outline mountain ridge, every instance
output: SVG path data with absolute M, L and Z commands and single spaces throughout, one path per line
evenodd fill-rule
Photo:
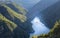
M 2 36 L 1 38 L 8 38 L 9 37 L 10 38 L 12 36 L 13 38 L 24 38 L 25 37 L 25 38 L 29 38 L 29 34 L 32 32 L 33 32 L 33 29 L 32 29 L 31 23 L 27 21 L 27 16 L 26 16 L 27 11 L 25 9 L 23 9 L 23 7 L 22 8 L 21 7 L 19 9 L 17 8 L 17 5 L 15 9 L 17 8 L 18 10 L 20 9 L 21 12 L 18 13 L 18 12 L 13 9 L 10 6 L 8 6 L 9 4 L 7 5 L 7 4 L 2 4 L 0 5 L 0 22 L 1 22 L 0 25 L 2 25 L 2 27 L 0 28 L 9 27 L 7 29 L 9 29 L 9 32 L 6 32 L 6 31 L 4 32 L 5 33 L 9 35 L 8 33 L 12 33 L 12 35 L 7 37 L 8 36 L 2 33 L 3 35 L 1 35 Z M 12 6 L 15 6 L 11 3 Z M 23 13 L 21 14 L 21 12 Z M 4 25 L 3 23 L 5 23 Z M 7 24 L 5 25 L 5 24 Z M 28 27 L 28 26 L 30 26 Z M 22 10 L 21 9 L 22 9 Z M 2 24 L 1 23 L 2 23 Z M 28 28 L 28 29 L 27 29 Z M 5 29 L 4 29 L 5 30 Z M 8 30 L 7 30 L 8 31 Z M 6 37 L 5 37 L 6 36 Z

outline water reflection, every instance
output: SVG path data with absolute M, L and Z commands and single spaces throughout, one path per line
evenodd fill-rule
M 48 32 L 51 30 L 45 26 L 40 20 L 38 17 L 36 17 L 31 21 L 32 25 L 32 29 L 33 28 L 35 32 L 32 34 L 31 33 L 31 37 L 33 35 L 39 36 L 38 35 L 49 33 Z

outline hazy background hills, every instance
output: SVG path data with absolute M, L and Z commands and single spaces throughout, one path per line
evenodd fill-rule
M 59 15 L 60 13 L 59 14 L 60 11 L 56 11 L 60 9 L 60 4 L 59 6 L 60 2 L 59 0 L 43 0 L 41 1 L 34 6 L 30 9 L 28 14 L 27 17 L 29 15 L 28 19 L 32 19 L 31 20 L 35 17 L 36 17 L 36 16 L 40 18 L 41 20 L 47 27 L 52 28 L 54 26 L 51 26 L 55 24 L 53 23 L 58 19 L 59 19 L 58 15 L 59 17 L 58 13 Z M 32 14 L 31 15 L 31 13 L 32 13 Z
M 36 0 L 34 1 L 34 0 L 24 0 L 23 2 L 22 0 L 16 0 L 14 1 L 14 0 L 10 0 L 10 1 L 9 0 L 2 0 L 0 1 L 0 25 L 1 25 L 1 31 L 0 31 L 1 38 L 8 38 L 7 36 L 9 36 L 9 38 L 13 37 L 13 38 L 29 38 L 30 35 L 30 33 L 33 33 L 35 31 L 33 30 L 31 22 L 36 16 L 39 17 L 40 20 L 41 20 L 42 23 L 44 23 L 48 28 L 53 28 L 53 26 L 55 24 L 56 20 L 59 20 L 60 19 L 60 1 L 59 0 Z M 2 33 L 5 33 L 5 34 Z M 5 34 L 7 34 L 5 35 Z

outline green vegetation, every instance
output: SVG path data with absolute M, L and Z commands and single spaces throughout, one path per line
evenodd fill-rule
M 23 8 L 17 4 L 13 3 L 12 3 L 18 10 L 18 11 L 24 15 L 26 15 L 27 11 Z
M 6 23 L 7 27 L 12 31 L 17 27 L 17 25 L 11 21 L 9 20 L 1 14 L 0 15 L 0 21 L 4 21 L 2 22 Z
M 22 13 L 24 14 L 21 14 L 16 12 L 5 4 L 4 3 L 0 5 L 7 9 L 8 12 L 7 13 L 13 18 L 10 18 L 14 20 L 16 18 L 22 22 L 25 22 L 27 19 L 25 15 L 26 14 L 26 10 L 21 7 L 20 7 L 17 5 L 13 3 L 12 4 Z M 15 22 L 13 22 L 5 17 L 6 16 L 2 16 L 4 15 L 0 13 L 0 22 L 3 21 L 11 31 L 12 31 L 19 25 L 15 24 Z
M 54 26 L 50 31 L 48 34 L 43 34 L 39 36 L 34 36 L 31 38 L 60 38 L 60 19 L 58 22 L 57 20 Z
M 21 22 L 25 22 L 26 20 L 26 16 L 18 13 L 12 10 L 12 9 L 5 5 L 2 5 L 7 9 L 8 13 L 12 16 L 11 17 L 15 18 L 14 17 L 18 18 Z

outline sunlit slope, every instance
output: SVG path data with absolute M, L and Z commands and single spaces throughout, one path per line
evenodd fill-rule
M 21 23 L 22 22 L 26 21 L 26 17 L 25 16 L 14 11 L 12 9 L 5 5 L 3 5 L 7 10 L 10 15 L 14 18 L 15 17 L 19 19 L 20 21 L 21 19 Z
M 8 4 L 6 4 L 7 6 L 11 8 L 15 11 L 24 15 L 26 15 L 27 11 L 26 9 L 25 9 L 21 6 L 13 2 L 14 3 Z
M 60 19 L 58 22 L 57 20 L 54 26 L 50 31 L 48 34 L 43 34 L 39 36 L 33 36 L 33 38 L 60 38 Z
M 21 14 L 26 15 L 27 11 L 28 10 L 26 10 L 17 4 L 13 3 L 13 4 L 18 10 L 18 12 L 23 13 Z
M 22 7 L 19 7 L 19 9 L 17 8 L 17 6 L 14 4 L 14 5 L 19 11 L 22 11 L 19 13 L 13 10 L 13 9 L 6 5 L 6 4 L 1 4 L 0 7 L 2 7 L 5 8 L 6 10 L 3 9 L 2 8 L 0 8 L 0 21 L 4 21 L 4 23 L 6 23 L 7 26 L 12 32 L 18 25 L 16 24 L 17 23 L 11 20 L 10 19 L 13 19 L 13 20 L 17 18 L 20 22 L 22 22 L 22 23 L 25 22 L 28 19 L 26 18 L 25 13 L 26 13 L 26 11 L 24 11 L 24 9 Z M 12 17 L 9 19 L 5 16 L 10 15 L 8 17 Z M 23 12 L 23 14 L 19 14 Z M 7 11 L 6 13 L 5 11 Z M 20 9 L 20 10 L 19 9 Z
M 6 23 L 7 27 L 12 31 L 17 27 L 17 25 L 11 21 L 9 20 L 1 14 L 0 15 L 0 21 L 4 21 L 2 22 Z

